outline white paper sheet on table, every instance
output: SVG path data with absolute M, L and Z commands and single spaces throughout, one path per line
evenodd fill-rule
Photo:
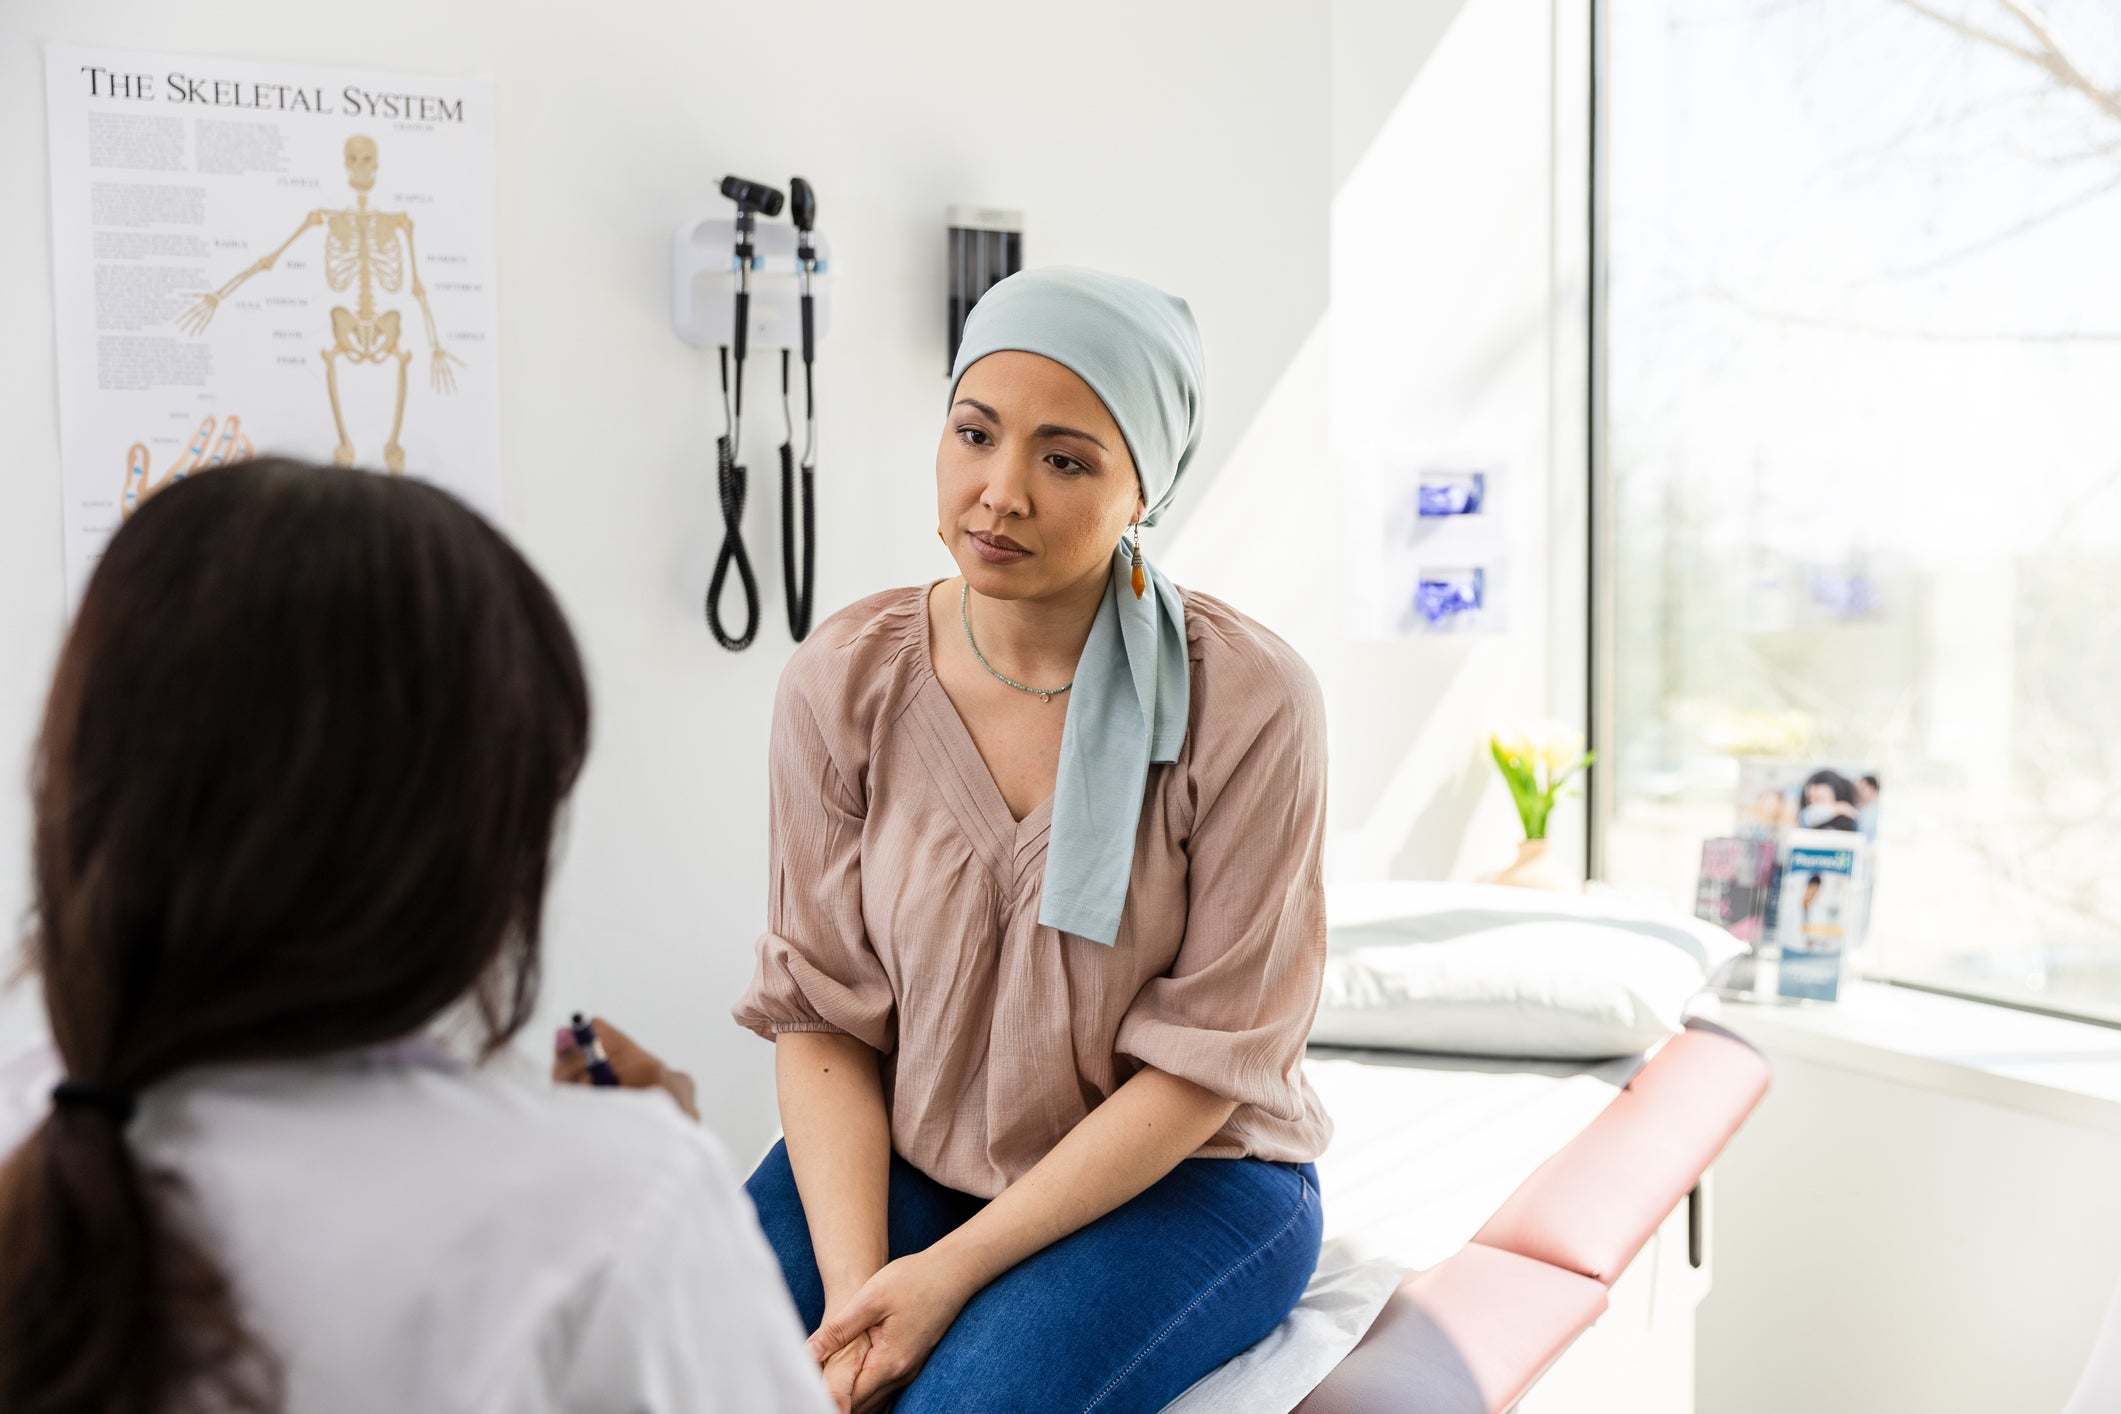
M 1327 1048 L 1310 1053 L 1305 1072 L 1337 1125 L 1334 1140 L 1318 1163 L 1327 1231 L 1317 1273 L 1294 1313 L 1266 1339 L 1196 1382 L 1164 1414 L 1287 1414 L 1320 1383 L 1366 1333 L 1405 1272 L 1432 1267 L 1458 1251 L 1531 1172 L 1596 1118 L 1644 1062 L 1642 1056 L 1595 1063 L 1505 1060 Z
M 1289 1414 L 1361 1340 L 1408 1269 L 1387 1259 L 1360 1259 L 1349 1244 L 1336 1239 L 1322 1245 L 1318 1267 L 1294 1311 L 1267 1337 L 1196 1382 L 1164 1409 L 1164 1414 Z

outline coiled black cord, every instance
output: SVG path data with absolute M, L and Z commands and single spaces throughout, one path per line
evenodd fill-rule
M 735 439 L 741 412 L 741 384 L 739 380 L 736 406 L 729 418 L 729 431 L 717 439 L 717 487 L 724 528 L 724 536 L 706 594 L 704 608 L 707 622 L 718 643 L 727 650 L 740 651 L 751 645 L 759 625 L 760 607 L 757 583 L 742 540 L 741 521 L 747 489 L 747 470 L 736 463 Z M 744 595 L 746 619 L 742 636 L 732 637 L 725 629 L 720 617 L 720 602 L 730 567 L 734 564 Z M 720 352 L 721 377 L 726 409 L 729 392 L 729 351 L 725 346 Z

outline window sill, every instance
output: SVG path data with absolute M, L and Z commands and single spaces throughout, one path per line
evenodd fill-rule
M 1704 997 L 1695 1012 L 1732 1029 L 1771 1057 L 1789 1056 L 2121 1135 L 2121 1030 L 1860 980 L 1833 1006 L 1783 1006 Z

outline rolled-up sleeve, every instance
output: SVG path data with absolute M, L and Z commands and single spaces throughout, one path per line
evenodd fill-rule
M 1282 1120 L 1298 1120 L 1304 1112 L 1301 1054 L 1318 1002 L 1325 955 L 1323 856 L 1326 787 L 1324 708 L 1315 679 L 1294 653 L 1283 651 L 1207 688 L 1193 750 L 1199 809 L 1188 845 L 1187 923 L 1179 952 L 1168 972 L 1143 986 L 1122 1021 L 1116 1037 L 1118 1052 Z
M 731 1012 L 739 1024 L 766 1038 L 794 1030 L 851 1033 L 880 1052 L 889 1052 L 895 1044 L 895 1013 L 888 978 L 868 939 L 862 910 L 861 857 L 864 804 L 833 757 L 812 696 L 831 687 L 815 669 L 816 656 L 799 652 L 783 675 L 776 701 L 769 760 L 769 895 L 767 929 L 759 938 L 753 982 Z

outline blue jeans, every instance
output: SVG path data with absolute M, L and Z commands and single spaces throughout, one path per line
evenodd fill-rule
M 1269 1334 L 1294 1307 L 1314 1270 L 1321 1242 L 1322 1211 L 1315 1167 L 1251 1159 L 1187 1159 L 1140 1196 L 1022 1261 L 971 1299 L 898 1399 L 895 1414 L 1071 1414 L 1153 1414 L 1203 1375 Z M 824 1295 L 805 1216 L 783 1143 L 776 1143 L 746 1184 L 808 1333 L 822 1324 Z M 888 1242 L 892 1259 L 924 1250 L 978 1212 L 987 1201 L 939 1185 L 894 1154 L 889 1173 Z

